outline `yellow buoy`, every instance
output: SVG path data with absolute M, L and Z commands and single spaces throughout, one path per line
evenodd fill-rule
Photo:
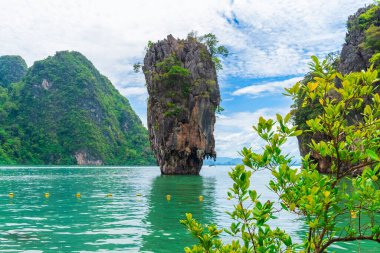
M 136 196 L 143 196 L 139 193 L 137 193 Z
M 203 202 L 204 198 L 201 194 L 199 197 L 199 201 L 202 202 Z
M 114 196 L 110 193 L 109 193 L 105 196 L 110 197 Z
M 50 194 L 50 193 L 47 192 L 44 194 L 45 198 L 49 198 Z
M 76 193 L 75 195 L 78 199 L 79 197 L 80 199 L 81 195 L 80 193 Z
M 166 200 L 169 201 L 171 200 L 171 195 L 167 194 L 169 195 L 166 195 Z
M 12 192 L 10 192 L 9 195 L 10 198 L 13 198 L 14 197 L 14 193 Z

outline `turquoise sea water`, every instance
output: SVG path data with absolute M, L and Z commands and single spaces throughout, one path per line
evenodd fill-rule
M 229 166 L 203 167 L 201 176 L 161 176 L 158 167 L 78 167 L 58 168 L 54 167 L 0 168 L 0 252 L 159 252 L 183 252 L 183 248 L 195 242 L 179 222 L 186 212 L 191 212 L 195 218 L 204 223 L 216 222 L 220 227 L 228 227 L 230 221 L 224 211 L 232 209 L 232 203 L 226 199 L 226 191 L 232 184 L 227 174 Z M 284 228 L 297 240 L 306 232 L 299 217 L 280 212 L 273 225 L 279 225 Z M 380 252 L 380 244 L 366 242 L 343 243 L 331 248 L 337 252 Z M 262 194 L 262 199 L 271 199 L 275 197 L 267 189 L 265 185 L 269 178 L 268 174 L 262 173 L 254 176 L 252 183 Z M 171 201 L 166 200 L 166 194 L 171 194 Z M 199 202 L 199 195 L 204 196 L 204 202 Z M 15 193 L 13 199 L 8 196 L 9 192 Z M 51 193 L 47 199 L 43 194 L 47 192 Z M 76 198 L 75 193 L 80 193 L 82 197 Z M 108 198 L 106 194 L 113 194 Z

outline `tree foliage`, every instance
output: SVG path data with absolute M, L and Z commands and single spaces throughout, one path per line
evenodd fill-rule
M 228 57 L 229 53 L 228 49 L 224 46 L 223 45 L 219 45 L 219 41 L 216 36 L 215 34 L 209 33 L 198 37 L 197 32 L 193 31 L 188 34 L 188 38 L 195 39 L 206 45 L 207 48 L 210 54 L 215 65 L 216 70 L 222 70 L 223 68 L 222 61 L 221 63 L 221 58 L 225 58 Z
M 361 14 L 358 18 L 358 23 L 360 28 L 365 29 L 366 29 L 371 25 L 377 20 L 377 12 L 378 12 L 380 7 L 380 3 L 377 1 L 375 1 L 375 4 L 371 6 L 368 10 Z
M 364 49 L 370 52 L 375 54 L 380 52 L 380 2 L 375 0 L 375 3 L 367 7 L 366 11 L 361 14 L 357 19 L 353 19 L 349 25 L 349 30 L 358 29 L 364 32 L 364 40 L 359 46 Z M 374 63 L 377 65 L 377 62 Z
M 377 52 L 379 52 L 380 50 L 380 26 L 376 26 L 372 24 L 365 32 L 365 37 L 364 46 L 365 48 L 369 48 Z
M 304 130 L 308 127 L 306 123 L 308 120 L 316 117 L 322 113 L 323 109 L 321 104 L 316 101 L 312 103 L 307 107 L 303 107 L 302 105 L 305 97 L 305 93 L 300 93 L 299 96 L 295 97 L 294 102 L 292 106 L 293 111 L 292 112 L 292 117 L 295 123 L 300 130 Z M 299 84 L 306 85 L 316 77 L 317 73 L 324 72 L 331 72 L 336 70 L 339 60 L 338 53 L 330 53 L 321 63 L 316 57 L 312 56 L 312 63 L 309 64 L 310 70 L 305 77 Z
M 7 55 L 5 56 L 1 56 L 0 59 L 0 86 L 7 87 L 11 84 L 20 81 L 25 75 L 27 71 L 27 66 L 24 60 L 19 56 L 13 56 Z
M 199 244 L 185 248 L 185 252 L 308 252 L 323 253 L 334 243 L 345 241 L 368 240 L 380 243 L 380 222 L 379 218 L 380 202 L 379 176 L 380 172 L 380 95 L 375 92 L 379 83 L 377 71 L 372 69 L 358 73 L 343 75 L 329 68 L 323 68 L 321 63 L 313 57 L 313 78 L 305 85 L 296 84 L 291 88 L 286 90 L 287 94 L 296 100 L 301 98 L 303 107 L 307 107 L 317 102 L 322 106 L 322 113 L 307 121 L 307 128 L 302 131 L 313 133 L 322 133 L 330 138 L 326 141 L 311 141 L 310 150 L 318 153 L 323 157 L 331 157 L 330 174 L 322 174 L 318 172 L 316 162 L 311 159 L 309 154 L 302 158 L 302 168 L 295 167 L 291 157 L 282 150 L 289 137 L 299 136 L 303 132 L 290 124 L 291 114 L 285 116 L 277 115 L 276 120 L 260 118 L 258 124 L 253 127 L 256 133 L 266 144 L 262 152 L 255 152 L 249 148 L 244 148 L 241 153 L 243 157 L 243 165 L 237 165 L 229 174 L 234 182 L 228 193 L 228 197 L 235 201 L 234 210 L 229 214 L 234 221 L 225 231 L 237 239 L 229 243 L 223 242 L 218 236 L 224 231 L 213 225 L 205 226 L 200 224 L 189 214 L 181 221 L 194 236 L 199 239 Z M 307 228 L 302 243 L 296 244 L 289 235 L 279 228 L 272 228 L 268 223 L 279 210 L 302 216 Z M 261 201 L 250 180 L 252 175 L 261 170 L 266 170 L 273 176 L 267 187 L 279 197 L 274 201 Z M 362 113 L 363 121 L 352 122 L 350 115 L 353 111 Z M 337 77 L 342 85 L 338 87 L 334 84 Z M 370 99 L 371 103 L 364 103 Z

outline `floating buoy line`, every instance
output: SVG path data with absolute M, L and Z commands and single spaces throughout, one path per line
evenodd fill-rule
M 172 195 L 168 194 L 165 197 L 167 201 L 171 201 L 172 197 Z M 16 195 L 12 192 L 9 192 L 8 194 L 9 198 L 14 198 L 15 196 Z M 199 202 L 203 202 L 204 200 L 204 196 L 202 195 L 201 194 L 198 198 Z M 77 198 L 81 198 L 81 196 L 82 196 L 80 192 L 78 192 L 73 195 Z M 46 198 L 48 198 L 50 197 L 50 193 L 48 192 L 46 192 L 42 195 Z M 109 198 L 113 197 L 113 195 L 112 193 L 108 193 L 104 196 L 107 198 Z M 141 197 L 144 196 L 140 193 L 136 193 L 136 197 Z M 351 216 L 354 218 L 356 218 L 356 213 L 351 212 Z

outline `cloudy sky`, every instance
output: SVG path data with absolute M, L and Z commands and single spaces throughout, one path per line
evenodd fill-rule
M 372 0 L 197 0 L 186 1 L 176 0 L 0 0 L 0 55 L 21 55 L 30 66 L 34 61 L 43 59 L 59 50 L 76 50 L 88 57 L 101 72 L 109 78 L 122 94 L 126 96 L 142 120 L 146 125 L 146 102 L 147 94 L 143 74 L 135 74 L 132 70 L 133 63 L 140 61 L 144 58 L 144 49 L 148 40 L 155 41 L 165 38 L 169 33 L 183 39 L 192 29 L 201 34 L 212 32 L 217 35 L 221 43 L 227 47 L 232 54 L 223 63 L 225 69 L 218 74 L 225 111 L 217 120 L 216 129 L 217 152 L 219 156 L 237 157 L 240 149 L 244 146 L 251 146 L 256 149 L 260 149 L 260 143 L 250 127 L 258 120 L 260 115 L 271 117 L 277 112 L 286 114 L 292 101 L 281 95 L 284 87 L 289 87 L 300 79 L 307 71 L 307 65 L 311 55 L 324 56 L 330 52 L 339 51 L 344 41 L 347 17 L 361 7 L 373 2 Z M 293 139 L 287 146 L 287 151 L 297 154 L 297 143 Z

